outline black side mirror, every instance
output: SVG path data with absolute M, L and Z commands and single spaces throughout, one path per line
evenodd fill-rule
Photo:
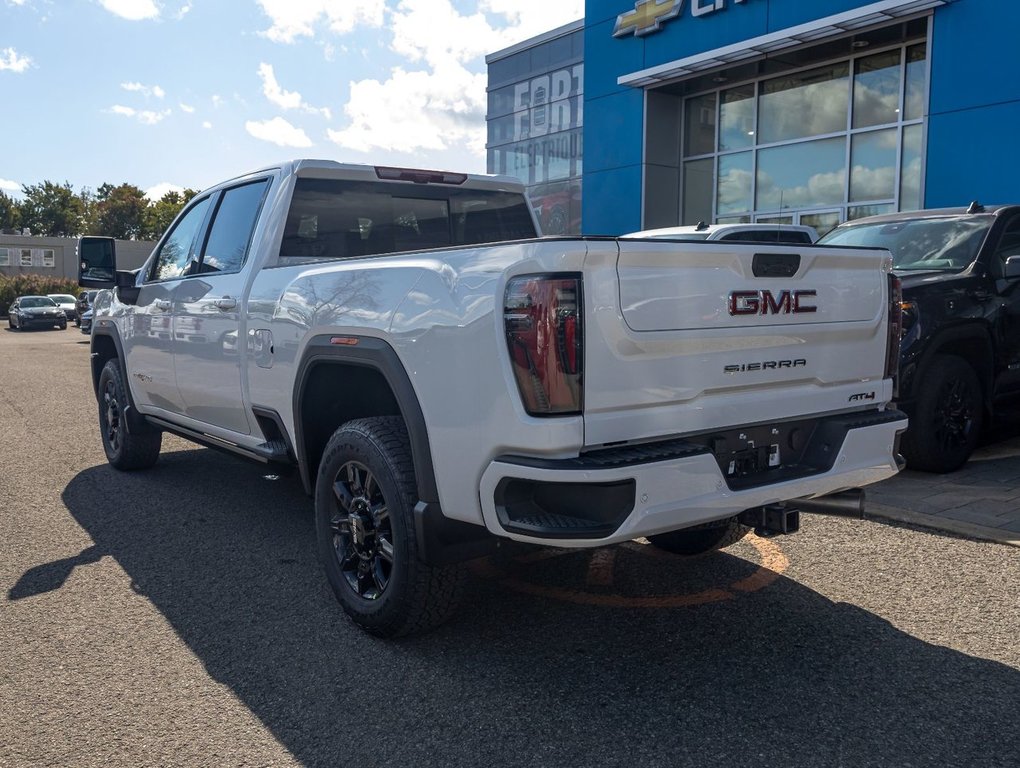
M 116 284 L 116 265 L 115 242 L 114 238 L 89 236 L 80 238 L 78 245 L 79 277 L 78 282 L 82 287 L 93 288 L 113 288 Z

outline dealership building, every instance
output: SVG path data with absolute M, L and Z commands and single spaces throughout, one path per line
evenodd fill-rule
M 585 19 L 489 56 L 488 171 L 516 176 L 527 184 L 547 231 L 617 234 L 644 228 L 707 222 L 778 222 L 810 225 L 823 232 L 842 221 L 880 213 L 929 207 L 1020 201 L 1020 59 L 1015 38 L 1020 26 L 1020 3 L 976 0 L 586 0 Z

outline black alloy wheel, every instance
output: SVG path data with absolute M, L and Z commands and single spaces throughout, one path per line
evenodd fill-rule
M 334 596 L 355 624 L 374 635 L 389 638 L 422 633 L 437 626 L 452 615 L 461 594 L 466 573 L 461 565 L 437 567 L 426 563 L 420 558 L 413 511 L 419 498 L 409 439 L 403 420 L 398 416 L 380 416 L 352 420 L 337 428 L 326 445 L 318 468 L 315 491 L 316 528 L 318 553 Z
M 100 396 L 100 422 L 103 432 L 104 444 L 108 446 L 112 452 L 117 453 L 121 448 L 121 408 L 115 380 L 111 377 L 106 380 Z
M 919 380 L 920 395 L 901 449 L 911 469 L 940 473 L 955 471 L 966 462 L 975 448 L 980 437 L 984 414 L 982 389 L 977 375 L 968 362 L 955 355 L 936 355 L 926 370 L 926 375 Z
M 953 453 L 966 446 L 975 424 L 976 410 L 971 390 L 966 381 L 960 378 L 955 378 L 944 382 L 938 397 L 938 402 L 934 416 L 934 436 L 944 453 Z
M 158 460 L 163 432 L 143 424 L 130 431 L 125 422 L 124 410 L 128 400 L 117 358 L 107 361 L 101 373 L 98 388 L 99 425 L 104 449 L 109 463 L 117 469 L 126 470 L 144 469 L 152 466 Z
M 332 486 L 336 509 L 330 521 L 333 549 L 341 573 L 350 589 L 359 597 L 366 600 L 377 600 L 382 596 L 389 584 L 393 569 L 393 535 L 388 506 L 381 489 L 372 472 L 363 463 L 352 460 L 342 465 L 337 473 Z

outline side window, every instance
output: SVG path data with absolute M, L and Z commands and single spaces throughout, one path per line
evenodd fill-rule
M 805 232 L 796 230 L 785 230 L 780 232 L 776 242 L 782 243 L 797 244 L 811 244 L 811 239 L 809 234 Z
M 221 197 L 203 252 L 199 272 L 208 273 L 239 271 L 245 260 L 269 180 L 263 180 L 226 190 Z
M 208 196 L 193 206 L 178 223 L 157 253 L 149 278 L 151 280 L 167 280 L 181 277 L 188 265 L 193 242 L 205 218 L 210 200 Z
M 1008 224 L 1001 237 L 995 253 L 998 261 L 1003 264 L 1009 257 L 1016 256 L 1020 256 L 1020 214 L 1016 214 Z

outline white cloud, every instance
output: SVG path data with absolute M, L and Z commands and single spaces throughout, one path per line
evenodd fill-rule
M 401 66 L 393 69 L 388 80 L 371 79 L 350 83 L 351 95 L 344 111 L 350 122 L 347 128 L 327 133 L 332 141 L 357 152 L 377 149 L 413 151 L 421 149 L 440 150 L 464 144 L 475 156 L 484 156 L 486 96 L 483 55 L 583 17 L 583 0 L 563 0 L 554 4 L 546 0 L 481 0 L 477 12 L 462 15 L 449 0 L 401 0 L 387 22 L 393 33 L 391 49 L 411 61 L 424 63 L 424 71 L 411 72 Z
M 144 197 L 154 202 L 159 200 L 166 194 L 170 192 L 176 192 L 180 193 L 184 191 L 184 187 L 168 182 L 162 182 L 145 190 Z
M 121 84 L 121 88 L 127 91 L 140 93 L 147 98 L 152 97 L 159 99 L 165 98 L 166 93 L 159 85 L 147 86 L 138 82 L 127 82 Z
M 0 178 L 0 190 L 20 193 L 22 185 L 16 181 Z
M 159 17 L 159 10 L 152 0 L 99 0 L 100 4 L 108 11 L 127 20 L 136 21 Z
M 139 122 L 146 125 L 154 125 L 160 122 L 171 114 L 171 109 L 166 109 L 160 112 L 148 110 L 139 110 L 123 105 L 114 105 L 108 111 L 114 114 L 136 119 Z
M 270 102 L 284 110 L 292 110 L 297 109 L 314 114 L 320 114 L 328 119 L 332 118 L 329 108 L 319 108 L 313 107 L 304 102 L 300 93 L 296 91 L 287 91 L 280 86 L 276 78 L 272 65 L 264 62 L 259 65 L 258 73 L 263 83 L 263 93 Z
M 261 140 L 287 147 L 304 148 L 312 146 L 311 141 L 302 129 L 296 127 L 281 117 L 276 117 L 271 120 L 261 121 L 247 121 L 245 127 L 249 134 Z
M 334 0 L 257 0 L 263 11 L 272 20 L 272 26 L 262 33 L 274 42 L 291 43 L 298 37 L 314 37 L 316 27 L 324 20 L 330 31 L 336 34 L 346 34 L 359 25 L 382 27 L 386 0 L 345 0 L 341 3 Z
M 178 105 L 182 112 L 189 114 L 193 114 L 196 110 L 193 106 L 183 103 L 180 103 Z
M 13 47 L 9 47 L 0 50 L 0 71 L 12 71 L 16 73 L 21 73 L 27 70 L 32 64 L 31 57 L 19 55 Z
M 212 123 L 208 121 L 204 121 L 201 126 L 205 129 L 212 129 L 213 127 Z
M 283 109 L 296 109 L 300 107 L 302 102 L 301 94 L 295 91 L 286 91 L 281 87 L 276 79 L 272 65 L 262 62 L 259 67 L 258 73 L 263 83 L 263 93 L 269 101 Z
M 472 73 L 456 65 L 445 65 L 432 72 L 407 72 L 398 68 L 384 84 L 372 79 L 351 84 L 351 98 L 344 110 L 351 124 L 342 131 L 328 131 L 329 138 L 337 144 L 356 151 L 368 151 L 375 148 L 404 151 L 441 150 L 460 143 L 466 143 L 474 154 L 484 154 L 485 75 Z

